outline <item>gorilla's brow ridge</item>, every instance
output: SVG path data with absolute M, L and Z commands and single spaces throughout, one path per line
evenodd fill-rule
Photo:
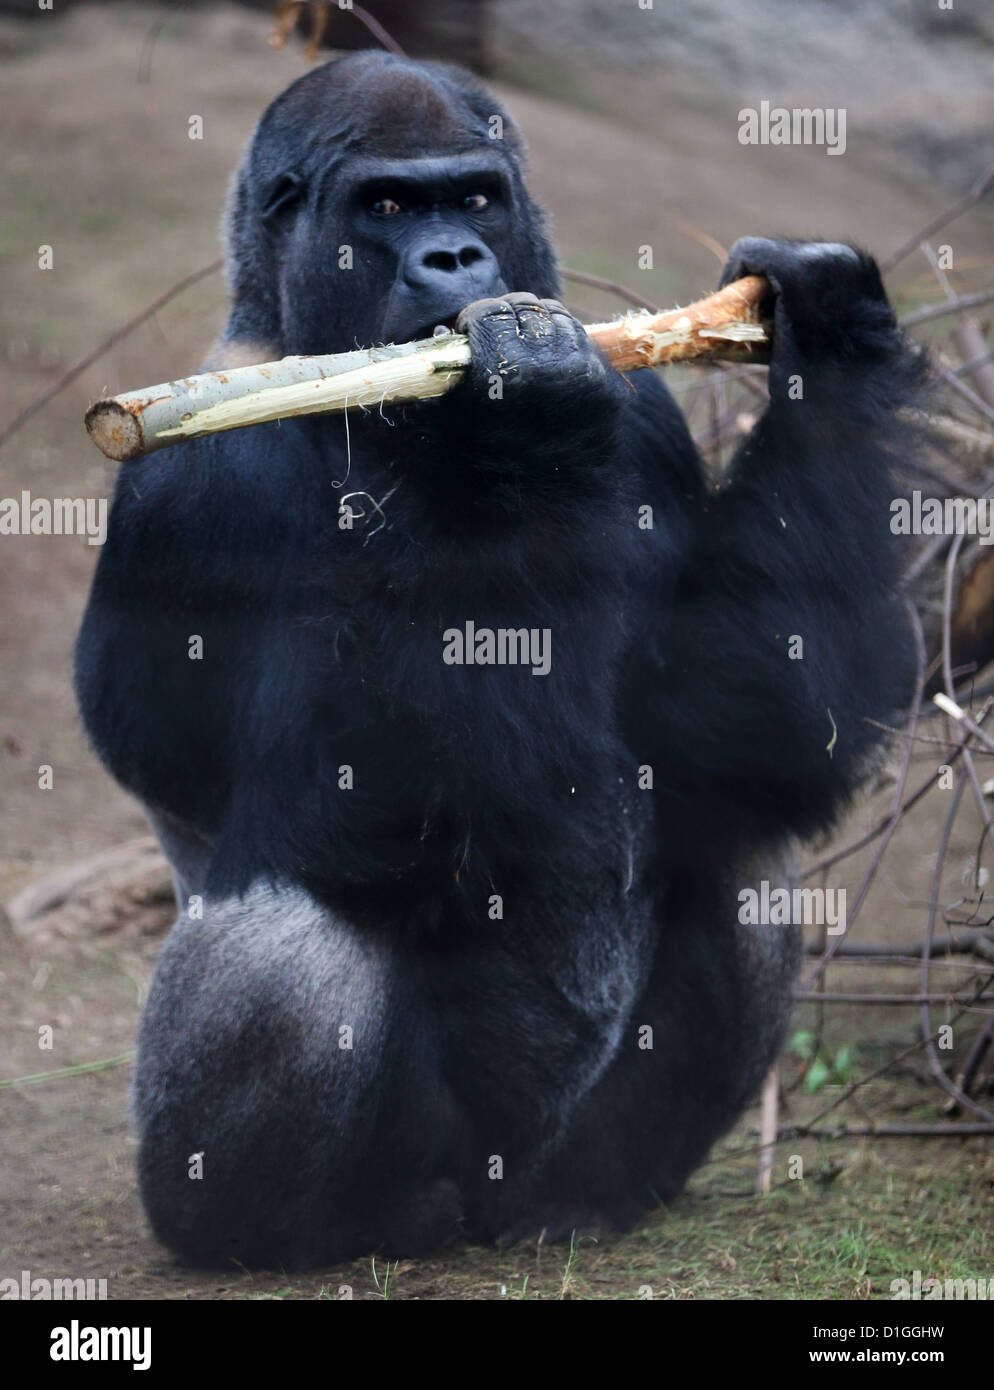
M 425 157 L 421 159 L 369 159 L 340 161 L 337 171 L 339 178 L 345 179 L 358 173 L 357 185 L 364 188 L 387 187 L 412 190 L 422 194 L 447 196 L 471 184 L 497 189 L 506 194 L 510 192 L 510 181 L 500 159 L 482 158 L 475 153 Z

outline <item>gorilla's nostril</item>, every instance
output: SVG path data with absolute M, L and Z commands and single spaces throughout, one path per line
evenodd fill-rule
M 453 252 L 445 251 L 434 251 L 424 255 L 422 263 L 424 267 L 449 272 L 455 272 L 459 267 L 460 261 Z
M 484 251 L 480 247 L 470 244 L 461 248 L 458 252 L 438 249 L 426 253 L 422 258 L 421 264 L 425 268 L 451 273 L 472 266 L 484 259 Z

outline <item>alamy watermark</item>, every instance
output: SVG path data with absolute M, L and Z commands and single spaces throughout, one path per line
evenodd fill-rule
M 994 1301 L 994 1278 L 951 1278 L 923 1277 L 921 1270 L 913 1270 L 911 1280 L 897 1277 L 890 1282 L 890 1293 L 893 1300 L 934 1301 L 946 1300 L 955 1301 Z
M 774 887 L 766 880 L 762 880 L 758 889 L 748 888 L 741 890 L 738 895 L 739 906 L 738 921 L 744 925 L 803 926 L 813 925 L 825 926 L 828 935 L 842 935 L 846 929 L 846 889 L 836 889 Z
M 21 1270 L 19 1277 L 0 1277 L 0 1300 L 52 1300 L 56 1301 L 79 1300 L 107 1300 L 107 1278 L 61 1278 L 33 1277 L 29 1270 Z
M 828 155 L 842 155 L 846 148 L 846 108 L 794 108 L 774 107 L 768 100 L 763 100 L 758 108 L 742 108 L 738 114 L 738 142 L 744 145 L 812 145 L 825 146 Z
M 54 1327 L 50 1334 L 51 1344 L 49 1354 L 52 1361 L 131 1361 L 133 1370 L 143 1371 L 151 1367 L 151 1328 L 147 1326 L 95 1326 L 82 1324 L 74 1318 L 68 1325 Z
M 86 536 L 88 544 L 93 546 L 104 545 L 107 533 L 108 500 L 103 497 L 50 498 L 34 497 L 25 488 L 18 497 L 0 497 L 0 537 L 15 535 L 71 535 Z
M 923 497 L 921 490 L 914 490 L 909 498 L 896 498 L 891 503 L 890 531 L 895 535 L 935 536 L 956 535 L 976 535 L 981 545 L 990 545 L 994 540 L 994 498 L 955 497 L 947 498 Z
M 551 630 L 547 628 L 477 628 L 473 621 L 469 619 L 462 628 L 448 628 L 443 633 L 443 663 L 450 665 L 531 665 L 533 675 L 547 675 L 551 669 Z

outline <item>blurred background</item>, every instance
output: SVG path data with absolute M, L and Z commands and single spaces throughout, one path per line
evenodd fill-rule
M 549 211 L 564 265 L 663 306 L 689 302 L 714 287 L 728 246 L 744 233 L 855 241 L 892 264 L 887 285 L 900 312 L 913 313 L 968 295 L 981 299 L 970 314 L 922 320 L 915 328 L 955 379 L 941 410 L 944 446 L 933 459 L 934 487 L 980 494 L 994 482 L 994 370 L 991 366 L 994 208 L 988 176 L 994 159 L 993 0 L 850 0 L 642 0 L 370 0 L 368 6 L 57 1 L 54 13 L 29 0 L 0 0 L 4 192 L 0 214 L 0 497 L 109 495 L 116 471 L 86 441 L 81 417 L 95 397 L 194 371 L 224 321 L 224 278 L 211 271 L 146 316 L 149 305 L 219 257 L 219 224 L 230 173 L 268 100 L 332 50 L 395 42 L 411 55 L 463 62 L 484 76 L 516 117 L 530 149 L 531 187 Z M 149 1238 L 136 1200 L 125 1119 L 126 1061 L 148 972 L 172 913 L 167 880 L 140 813 L 88 754 L 71 692 L 71 650 L 97 552 L 80 537 L 0 537 L 0 894 L 1 1082 L 4 1164 L 0 1200 L 0 1272 L 113 1273 L 112 1295 L 237 1297 L 274 1285 L 201 1280 L 176 1272 Z M 818 1208 L 764 1208 L 760 1244 L 724 1256 L 743 1236 L 740 1212 L 712 1200 L 724 1190 L 751 1190 L 751 1161 L 702 1171 L 688 1199 L 646 1239 L 602 1248 L 583 1270 L 588 1292 L 619 1298 L 649 1275 L 679 1296 L 797 1296 L 802 1276 L 813 1296 L 864 1296 L 906 1263 L 908 1221 L 923 1220 L 919 1261 L 983 1263 L 994 1202 L 990 1136 L 867 1142 L 854 1127 L 833 1146 L 824 1135 L 794 1143 L 823 1178 Z M 927 797 L 900 825 L 886 861 L 840 860 L 828 882 L 865 890 L 860 940 L 896 956 L 831 966 L 835 993 L 915 989 L 901 943 L 921 941 L 946 809 Z M 787 1075 L 787 1119 L 914 1043 L 917 1009 L 846 1004 L 802 1009 Z M 668 373 L 710 462 L 719 469 L 756 414 L 756 393 L 687 368 Z M 900 1061 L 846 1110 L 850 1124 L 977 1118 L 937 1089 L 924 1058 Z M 738 111 L 762 103 L 846 109 L 846 150 L 740 145 Z M 952 827 L 940 873 L 942 902 L 968 901 L 962 918 L 985 939 L 982 800 Z M 952 600 L 974 579 L 956 693 L 994 657 L 994 580 L 975 576 L 978 549 L 954 557 Z M 422 1296 L 497 1297 L 492 1254 L 473 1253 L 407 1276 Z M 880 823 L 900 782 L 901 747 L 821 859 Z M 941 640 L 946 546 L 919 563 L 920 609 L 932 667 Z M 983 952 L 946 956 L 936 997 L 983 989 Z M 603 318 L 627 306 L 624 294 L 571 280 L 565 297 L 583 318 Z M 954 1062 L 960 1076 L 990 1019 L 990 1005 L 967 1011 Z M 101 1063 L 105 1068 L 33 1085 L 19 1082 L 45 1070 Z M 992 1106 L 989 1058 L 974 1071 L 973 1094 Z M 916 745 L 922 778 L 946 753 Z M 55 1027 L 55 1051 L 38 1051 L 38 1027 Z M 38 270 L 38 246 L 53 247 L 54 269 Z M 192 114 L 203 117 L 203 140 L 187 138 Z M 105 350 L 94 351 L 137 316 L 139 323 Z M 777 1248 L 775 1278 L 757 1249 Z M 53 768 L 52 789 L 39 790 L 40 766 Z M 716 652 L 713 679 L 734 679 Z

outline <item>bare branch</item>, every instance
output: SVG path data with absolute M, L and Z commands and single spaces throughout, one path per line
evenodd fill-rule
M 182 279 L 135 316 L 110 334 L 88 354 L 65 372 L 52 386 L 48 388 L 15 417 L 0 433 L 0 447 L 4 446 L 15 433 L 31 418 L 64 390 L 86 370 L 138 327 L 173 299 L 196 283 L 221 269 L 223 262 L 219 259 Z

